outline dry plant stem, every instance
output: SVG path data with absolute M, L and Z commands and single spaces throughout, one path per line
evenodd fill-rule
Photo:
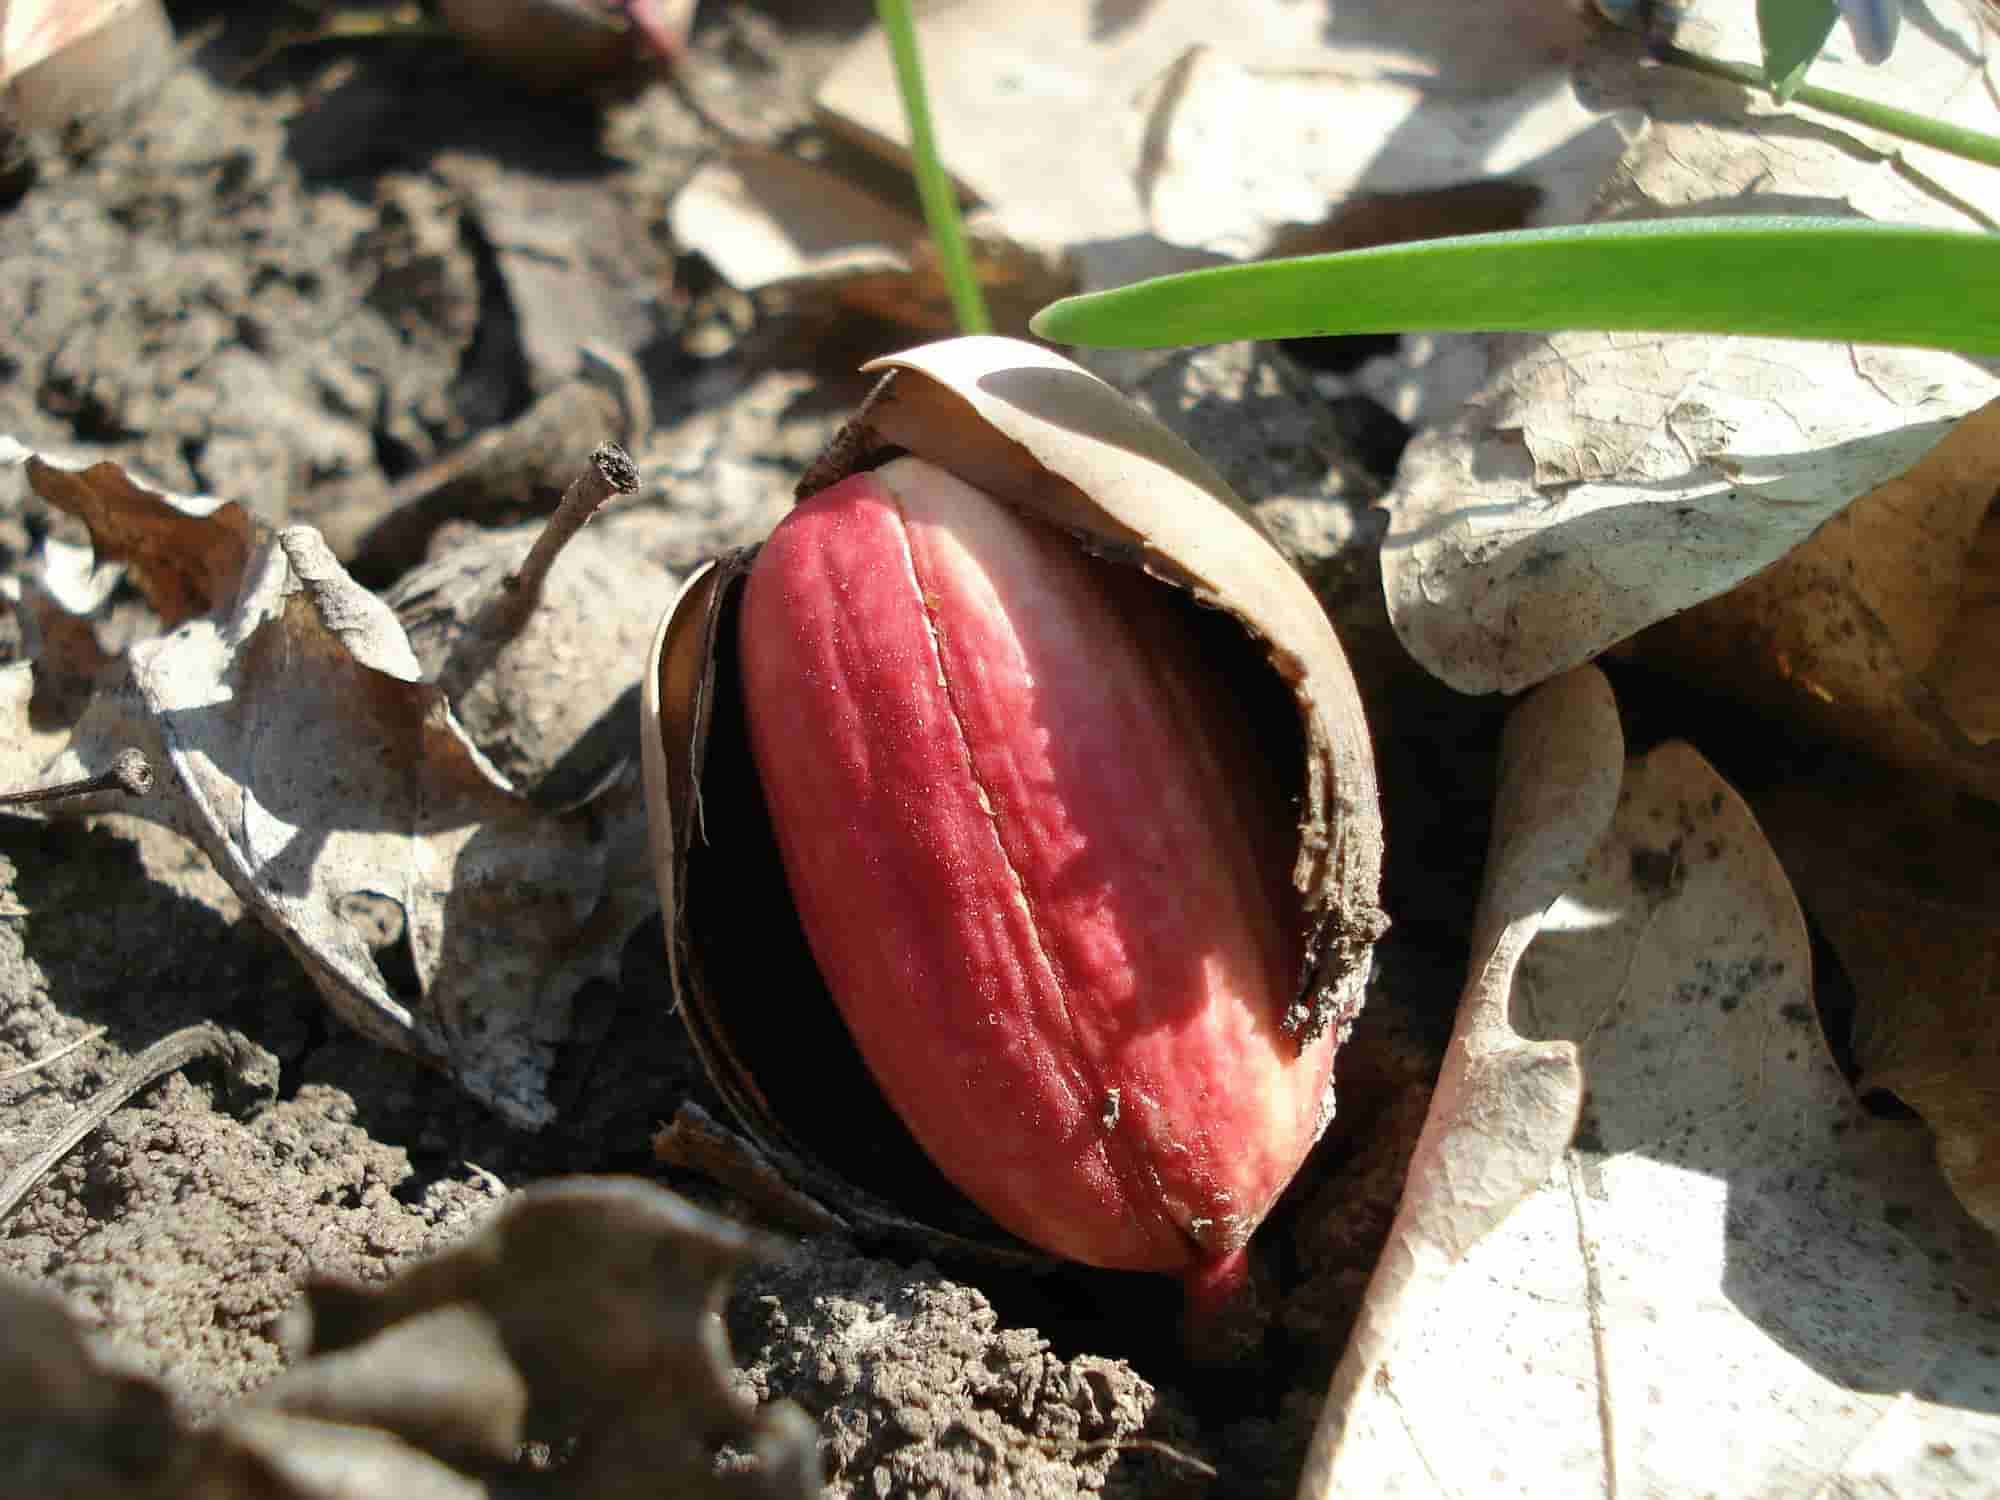
M 133 1060 L 123 1076 L 78 1110 L 47 1144 L 0 1184 L 0 1221 L 4 1221 L 55 1164 L 133 1096 L 153 1082 L 203 1056 L 227 1052 L 231 1045 L 226 1033 L 216 1024 L 204 1022 L 183 1028 L 160 1040 Z
M 115 791 L 136 797 L 148 796 L 154 784 L 154 772 L 146 756 L 135 747 L 120 751 L 108 769 L 95 777 L 43 787 L 0 793 L 0 806 L 31 805 Z
M 506 580 L 509 592 L 526 602 L 522 614 L 531 611 L 549 571 L 560 552 L 592 516 L 615 493 L 633 493 L 639 486 L 639 469 L 626 452 L 616 444 L 605 443 L 593 450 L 589 468 L 570 486 L 519 570 Z
M 90 1029 L 81 1036 L 43 1057 L 0 1073 L 0 1082 L 7 1082 L 39 1072 L 105 1034 L 107 1027 L 99 1026 Z
M 637 491 L 640 471 L 626 452 L 614 443 L 603 443 L 592 452 L 590 464 L 568 489 L 517 571 L 507 576 L 500 591 L 482 611 L 439 673 L 438 685 L 453 702 L 486 671 L 497 653 L 518 634 L 539 603 L 543 585 L 560 552 L 612 495 Z

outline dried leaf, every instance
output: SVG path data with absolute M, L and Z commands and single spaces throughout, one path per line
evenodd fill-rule
M 922 217 L 880 198 L 826 167 L 753 144 L 743 144 L 698 168 L 673 201 L 669 223 L 675 242 L 699 250 L 730 284 L 747 293 L 805 278 L 907 271 L 910 248 L 926 233 Z
M 577 989 L 592 975 L 615 976 L 622 941 L 652 907 L 636 775 L 627 777 L 584 814 L 550 815 L 514 791 L 464 735 L 440 689 L 422 681 L 417 658 L 390 608 L 349 580 L 311 527 L 269 533 L 233 505 L 194 515 L 105 463 L 78 472 L 30 459 L 28 477 L 48 502 L 78 511 L 122 558 L 142 591 L 179 629 L 131 646 L 117 675 L 103 679 L 64 747 L 38 779 L 64 781 L 100 770 L 127 744 L 146 752 L 160 777 L 155 793 L 134 810 L 172 826 L 198 843 L 248 906 L 290 945 L 339 1016 L 370 1038 L 441 1064 L 473 1093 L 521 1124 L 543 1125 L 553 1113 L 543 1089 Z M 385 910 L 407 944 L 420 992 L 397 993 L 375 959 Z
M 1460 78 L 1434 76 L 1323 46 L 1301 57 L 1237 59 L 1215 45 L 1191 48 L 1147 97 L 1146 156 L 1140 168 L 1150 231 L 1170 243 L 1245 258 L 1296 250 L 1299 239 L 1357 200 L 1390 195 L 1439 198 L 1440 205 L 1462 209 L 1451 190 L 1501 178 L 1526 189 L 1523 215 L 1510 224 L 1574 222 L 1584 216 L 1634 124 L 1586 106 L 1567 82 L 1559 58 Z M 1472 224 L 1443 222 L 1429 233 L 1470 232 Z
M 1970 415 L 1912 471 L 1869 492 L 1774 566 L 1733 591 L 1647 632 L 1635 645 L 1641 656 L 1733 693 L 1823 734 L 1991 798 L 2000 798 L 2000 750 L 1992 745 L 1996 659 L 1989 630 L 1992 592 L 1978 570 L 1992 570 L 1996 542 L 1987 512 L 2000 480 L 2000 400 Z
M 671 262 L 657 250 L 649 218 L 593 174 L 571 178 L 531 159 L 516 162 L 513 150 L 440 151 L 430 168 L 447 185 L 489 249 L 516 329 L 525 376 L 539 395 L 587 368 L 587 349 L 634 353 L 672 328 L 665 293 L 674 276 Z M 556 12 L 576 8 L 549 0 L 510 0 L 514 7 Z M 629 60 L 640 56 L 628 34 L 613 48 Z M 493 13 L 497 0 L 474 0 L 459 9 Z
M 1556 5 L 1467 6 L 1447 0 L 1365 0 L 1336 10 L 1265 0 L 1220 9 L 1196 0 L 1160 0 L 1118 23 L 1089 0 L 1036 0 L 1005 6 L 967 4 L 927 7 L 917 19 L 938 138 L 946 164 L 1015 242 L 1074 254 L 1082 290 L 1179 268 L 1189 248 L 1265 254 L 1284 224 L 1320 222 L 1331 201 L 1355 192 L 1399 194 L 1504 173 L 1528 175 L 1566 212 L 1582 209 L 1614 150 L 1599 113 L 1576 103 L 1553 60 L 1592 33 L 1576 8 Z M 885 40 L 878 29 L 852 47 L 825 82 L 816 103 L 830 128 L 900 163 L 909 147 Z
M 50 1494 L 93 1500 L 97 1497 L 168 1495 L 170 1489 L 145 1484 L 146 1468 L 158 1462 L 175 1441 L 172 1409 L 168 1398 L 147 1379 L 100 1363 L 56 1296 L 9 1277 L 0 1277 L 0 1430 L 33 1437 L 0 1450 L 0 1492 Z
M 1849 503 L 1913 472 L 1965 414 L 2000 395 L 1995 372 L 1949 353 L 1767 339 L 1574 333 L 1447 340 L 1436 364 L 1458 382 L 1469 367 L 1486 373 L 1456 420 L 1419 436 L 1406 453 L 1390 507 L 1395 523 L 1382 551 L 1384 586 L 1399 636 L 1427 668 L 1464 692 L 1515 691 L 1590 658 L 1641 629 L 1733 588 L 1785 555 Z M 1670 69 L 1641 69 L 1608 53 L 1584 59 L 1578 75 L 1600 101 L 1643 108 L 1649 122 L 1607 178 L 1592 215 L 1604 219 L 1727 213 L 1842 213 L 1938 227 L 1986 228 L 1976 209 L 1836 129 L 1803 129 L 1766 100 Z M 1708 2 L 1692 8 L 1724 55 L 1756 56 L 1751 9 Z M 1930 107 L 1922 79 L 1892 65 L 1872 75 L 1871 96 L 1921 111 Z M 1988 102 L 1984 129 L 2000 129 L 2000 107 Z M 1977 30 L 1966 16 L 1939 24 Z
M 1991 132 L 2000 95 L 2000 35 L 1991 6 L 1968 2 L 1925 9 L 1922 20 L 1899 30 L 1888 67 L 1864 61 L 1853 47 L 1846 27 L 1836 31 L 1832 44 L 1813 63 L 1809 80 L 1814 86 L 1871 99 L 1886 98 L 1885 76 L 1894 78 L 1896 91 L 1920 102 L 1916 106 L 1930 119 Z M 1836 128 L 1896 162 L 1900 169 L 1991 212 L 1993 185 L 1991 166 L 1843 120 Z M 1730 46 L 1732 56 L 1751 56 L 1733 49 L 1740 44 L 1734 25 L 1716 44 Z M 1812 110 L 1798 110 L 1802 117 L 1823 122 Z M 1693 39 L 1710 51 L 1705 38 Z
M 1575 1042 L 1591 1089 L 1576 1143 L 1521 1206 L 1453 1270 L 1432 1270 L 1437 1296 L 1341 1414 L 1333 1475 L 1346 1483 L 1305 1493 L 1852 1494 L 1863 1480 L 1888 1493 L 1975 1495 L 2000 1463 L 2000 1356 L 1975 1330 L 2000 1312 L 2000 1251 L 1962 1214 L 1922 1159 L 1922 1133 L 1863 1115 L 1823 1048 L 1813 1007 L 1807 934 L 1784 874 L 1742 802 L 1688 746 L 1671 742 L 1629 765 L 1613 826 L 1549 913 L 1518 974 L 1512 1011 L 1523 1032 Z
M 35 705 L 38 688 L 33 663 L 22 661 L 0 666 L 0 787 L 19 788 L 41 783 L 43 769 L 62 753 L 69 739 L 67 720 L 55 728 L 37 728 Z
M 675 198 L 670 221 L 677 242 L 702 252 L 734 287 L 747 293 L 784 293 L 796 305 L 847 311 L 889 321 L 917 333 L 944 334 L 957 328 L 951 302 L 925 226 L 912 204 L 881 197 L 828 166 L 745 143 L 699 169 Z M 1047 302 L 1076 290 L 1075 280 L 1059 254 L 1018 243 L 987 215 L 975 213 L 966 222 L 967 247 L 997 328 L 1023 332 L 1030 316 Z
M 629 84 L 683 56 L 695 0 L 439 0 L 438 13 L 468 49 L 537 92 L 554 93 Z
M 1954 1192 L 1972 1215 L 2000 1236 L 2000 849 L 1990 808 L 1963 804 L 1896 774 L 1865 766 L 1845 765 L 1817 780 L 1788 779 L 1775 787 L 1762 811 L 1804 901 L 1842 961 L 1857 994 L 1853 1042 L 1860 1090 L 1888 1089 L 1921 1114 L 1936 1133 L 1939 1163 Z
M 1510 1024 L 1509 1009 L 1517 968 L 1554 902 L 1609 823 L 1617 797 L 1624 743 L 1609 685 L 1595 668 L 1583 668 L 1545 685 L 1516 708 L 1503 738 L 1498 798 L 1469 974 L 1450 1048 L 1411 1164 L 1401 1204 L 1323 1410 L 1300 1488 L 1300 1497 L 1390 1493 L 1388 1464 L 1370 1443 L 1393 1356 L 1436 1321 L 1460 1260 L 1540 1185 L 1567 1147 L 1584 1093 L 1575 1046 L 1524 1040 Z
M 107 460 L 77 471 L 43 461 L 10 438 L 0 437 L 0 466 L 23 465 L 32 489 L 50 504 L 82 521 L 90 532 L 96 563 L 123 563 L 130 578 L 168 628 L 226 605 L 242 577 L 254 543 L 255 523 L 241 504 L 164 492 L 130 478 L 120 466 Z

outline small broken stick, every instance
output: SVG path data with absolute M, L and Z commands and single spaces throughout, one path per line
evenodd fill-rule
M 498 591 L 487 601 L 437 675 L 436 682 L 454 704 L 491 664 L 495 655 L 518 634 L 540 601 L 544 582 L 559 553 L 593 515 L 614 494 L 635 492 L 641 483 L 638 467 L 619 445 L 604 442 L 593 451 L 589 465 L 568 489 L 518 569 L 504 578 Z
M 549 570 L 563 547 L 614 493 L 633 493 L 640 487 L 640 470 L 626 452 L 616 444 L 604 443 L 593 450 L 589 468 L 572 483 L 518 571 L 507 578 L 505 586 L 512 593 L 526 600 L 529 610 L 538 598 Z
M 128 748 L 119 752 L 108 769 L 96 776 L 38 788 L 0 792 L 0 807 L 31 805 L 120 790 L 133 797 L 143 797 L 149 794 L 154 784 L 154 772 L 146 756 L 137 748 Z
M 32 1061 L 0 1072 L 0 1082 L 6 1082 L 42 1071 L 63 1058 L 70 1055 L 105 1034 L 107 1028 L 101 1025 L 90 1029 L 80 1036 L 54 1051 Z

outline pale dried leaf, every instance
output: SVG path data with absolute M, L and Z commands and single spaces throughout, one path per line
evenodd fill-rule
M 1609 158 L 1602 135 L 1579 147 L 1603 122 L 1572 99 L 1557 60 L 1593 33 L 1578 8 L 1526 0 L 1470 7 L 1447 0 L 1369 0 L 1328 10 L 1267 0 L 1221 8 L 1195 0 L 1161 0 L 1116 25 L 1090 0 L 1038 0 L 1020 5 L 946 4 L 925 9 L 917 22 L 940 149 L 947 165 L 1014 241 L 1035 249 L 1071 251 L 1084 290 L 1184 266 L 1189 248 L 1266 252 L 1278 226 L 1323 219 L 1332 195 L 1411 192 L 1502 172 L 1524 172 L 1565 206 L 1585 202 Z M 876 30 L 854 46 L 828 78 L 816 102 L 830 127 L 898 162 L 907 158 L 908 138 L 883 36 Z
M 99 640 L 95 617 L 105 610 L 123 573 L 117 566 L 92 567 L 91 549 L 43 537 L 21 571 L 0 579 L 0 597 L 12 608 L 21 629 L 21 661 L 5 668 L 25 672 L 24 681 L 5 695 L 6 713 L 21 715 L 1 755 L 0 786 L 25 787 L 60 747 L 62 733 L 73 723 L 111 657 Z
M 622 941 L 652 907 L 636 776 L 627 776 L 585 813 L 554 816 L 514 792 L 462 732 L 441 690 L 422 681 L 417 658 L 390 608 L 349 579 L 310 527 L 268 532 L 234 505 L 196 515 L 146 491 L 109 463 L 73 472 L 31 459 L 27 471 L 45 500 L 77 509 L 120 550 L 135 581 L 163 613 L 180 612 L 178 630 L 135 643 L 100 683 L 61 752 L 28 781 L 55 782 L 97 773 L 126 745 L 141 748 L 159 776 L 153 795 L 131 809 L 177 829 L 200 845 L 245 903 L 295 951 L 333 1010 L 367 1037 L 439 1063 L 477 1096 L 523 1125 L 545 1124 L 553 1111 L 543 1091 L 578 988 L 591 976 L 615 977 Z M 385 978 L 374 948 L 399 929 L 418 979 L 418 993 L 398 993 Z
M 1788 553 L 1846 505 L 1911 471 L 1963 415 L 2000 395 L 2000 378 L 1978 363 L 1949 353 L 1769 339 L 1585 333 L 1442 340 L 1436 364 L 1455 394 L 1474 372 L 1485 372 L 1457 419 L 1420 435 L 1407 452 L 1390 505 L 1395 524 L 1382 549 L 1384 587 L 1399 636 L 1426 667 L 1463 692 L 1514 691 L 1578 664 L 1650 625 L 1731 589 Z M 1986 225 L 1967 202 L 1835 129 L 1806 128 L 1765 99 L 1669 68 L 1639 69 L 1609 51 L 1581 59 L 1577 77 L 1599 103 L 1643 109 L 1649 122 L 1605 180 L 1593 218 L 1813 212 L 1964 229 Z M 1751 9 L 1708 0 L 1693 9 L 1725 55 L 1756 56 Z M 1873 74 L 1872 96 L 1916 110 L 1928 109 L 1925 78 L 1892 64 Z M 1983 129 L 2000 129 L 2000 108 L 1989 104 Z
M 1510 225 L 1573 222 L 1583 217 L 1637 124 L 1583 105 L 1558 60 L 1544 60 L 1535 72 L 1444 78 L 1379 66 L 1323 47 L 1305 57 L 1268 61 L 1240 60 L 1211 45 L 1190 50 L 1163 83 L 1149 92 L 1142 184 L 1151 232 L 1170 243 L 1246 258 L 1295 249 L 1301 226 L 1320 225 L 1332 207 L 1379 195 L 1428 195 L 1499 177 L 1529 187 L 1522 216 Z M 1433 234 L 1472 228 L 1445 222 Z
M 44 61 L 81 42 L 118 18 L 120 13 L 133 9 L 139 0 L 14 0 L 0 9 L 0 87 Z
M 10 0 L 0 6 L 0 122 L 11 128 L 54 130 L 110 126 L 157 85 L 174 63 L 174 31 L 160 0 Z
M 908 270 L 910 248 L 926 232 L 921 217 L 887 202 L 826 167 L 746 142 L 700 166 L 673 200 L 668 222 L 676 243 L 700 251 L 732 287 L 754 292 L 800 279 Z
M 746 293 L 785 294 L 795 306 L 852 311 L 887 320 L 919 333 L 941 334 L 956 330 L 956 319 L 931 241 L 914 204 L 885 199 L 825 165 L 747 144 L 701 167 L 674 199 L 670 221 L 677 242 L 704 254 L 731 285 Z M 1078 288 L 1063 255 L 1016 242 L 990 215 L 974 212 L 965 221 L 967 249 L 996 327 L 1018 333 L 1038 308 Z
M 1435 1321 L 1458 1262 L 1532 1193 L 1562 1155 L 1576 1122 L 1584 1088 L 1573 1045 L 1523 1040 L 1508 1020 L 1516 972 L 1549 907 L 1599 840 L 1617 801 L 1624 742 L 1608 684 L 1596 668 L 1583 668 L 1544 686 L 1515 709 L 1503 739 L 1497 806 L 1468 979 L 1449 1051 L 1411 1164 L 1401 1204 L 1329 1393 L 1301 1482 L 1301 1500 L 1348 1494 L 1385 1494 L 1394 1472 L 1367 1440 L 1400 1347 Z
M 69 738 L 68 722 L 45 728 L 37 728 L 34 708 L 37 686 L 33 663 L 22 661 L 0 665 L 0 788 L 14 790 L 44 784 L 43 769 L 62 752 Z
M 1549 914 L 1515 984 L 1514 1017 L 1525 1033 L 1574 1041 L 1591 1089 L 1576 1144 L 1526 1202 L 1446 1276 L 1426 1318 L 1412 1322 L 1344 1422 L 1344 1493 L 1568 1496 L 1822 1494 L 1981 1494 L 2000 1456 L 2000 1356 L 1976 1331 L 2000 1310 L 2000 1256 L 1927 1170 L 1920 1133 L 1863 1115 L 1824 1050 L 1813 1007 L 1807 934 L 1784 874 L 1742 802 L 1689 747 L 1673 742 L 1630 764 L 1612 828 Z

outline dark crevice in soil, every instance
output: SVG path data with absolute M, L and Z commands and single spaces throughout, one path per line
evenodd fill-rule
M 470 250 L 477 276 L 479 300 L 477 328 L 452 381 L 449 394 L 453 407 L 465 414 L 469 426 L 476 431 L 501 425 L 525 410 L 532 398 L 519 325 L 494 248 L 474 216 L 461 217 L 461 235 Z

